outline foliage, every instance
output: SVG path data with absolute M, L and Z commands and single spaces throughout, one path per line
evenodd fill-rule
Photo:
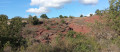
M 29 14 L 28 20 L 27 20 L 29 24 L 32 24 L 33 20 L 33 17 L 30 15 Z
M 34 16 L 33 19 L 33 25 L 37 25 L 39 22 L 38 18 L 36 17 L 38 16 Z
M 49 19 L 46 14 L 42 14 L 40 17 L 40 18 L 45 19 Z
M 8 22 L 10 22 L 10 25 L 7 24 L 8 20 L 7 18 L 9 18 L 5 15 L 0 15 L 0 20 L 1 24 L 0 27 L 1 25 L 0 29 L 1 27 L 0 32 L 1 30 L 5 32 L 1 32 L 0 39 L 0 45 L 1 43 L 0 47 L 1 49 L 0 50 L 3 51 L 4 45 L 8 42 L 9 42 L 9 46 L 11 46 L 13 50 L 14 49 L 15 49 L 22 45 L 25 45 L 25 41 L 20 34 L 21 30 L 22 32 L 22 26 L 23 28 L 21 17 L 17 17 L 10 19 L 12 20 Z M 4 21 L 3 22 L 3 20 L 4 20 Z M 2 27 L 3 26 L 5 27 Z
M 48 30 L 52 29 L 48 26 L 44 27 Z
M 98 9 L 94 12 L 98 15 L 102 15 L 102 12 Z
M 62 18 L 61 23 L 63 23 L 64 25 L 65 22 Z
M 90 16 L 93 16 L 93 14 L 90 14 Z
M 4 35 L 2 36 L 4 36 L 8 34 L 8 30 L 7 32 L 8 28 L 8 23 L 7 25 L 8 20 L 8 16 L 4 15 L 0 15 L 0 36 Z M 6 32 L 6 33 L 5 34 L 5 32 Z
M 72 31 L 68 31 L 67 36 L 70 37 L 75 37 L 73 36 L 77 33 L 75 32 L 71 30 Z
M 80 16 L 81 17 L 83 17 L 82 13 Z
M 69 16 L 69 18 L 73 19 L 74 17 L 73 16 Z
M 69 18 L 66 16 L 64 16 L 64 18 Z
M 120 3 L 119 5 L 120 0 L 109 0 L 110 4 L 109 13 L 107 14 L 110 14 L 106 17 L 108 17 L 107 20 L 108 24 L 106 25 L 108 25 L 113 29 L 119 34 L 120 34 L 120 8 L 119 10 L 120 6 Z
M 10 26 L 10 30 L 13 31 L 9 33 L 12 35 L 16 35 L 15 34 L 20 32 L 22 29 L 22 18 L 20 17 L 14 17 L 13 19 L 12 17 L 10 24 L 11 22 Z
M 39 24 L 39 18 L 38 20 L 37 16 L 33 16 L 33 18 L 30 14 L 28 20 L 29 24 L 31 24 L 35 25 Z
M 60 18 L 64 18 L 61 14 L 59 17 Z

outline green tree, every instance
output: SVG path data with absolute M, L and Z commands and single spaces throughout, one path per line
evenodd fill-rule
M 36 15 L 35 17 L 34 15 L 33 20 L 33 25 L 37 25 L 39 22 L 39 20 Z
M 93 16 L 93 14 L 90 14 L 90 16 Z
M 80 16 L 81 17 L 83 17 L 82 13 Z
M 66 16 L 64 16 L 64 18 L 69 18 Z
M 98 15 L 101 15 L 102 14 L 100 10 L 98 9 L 94 12 Z
M 46 14 L 42 14 L 40 17 L 40 18 L 45 19 L 49 19 Z
M 110 5 L 108 15 L 109 13 L 108 18 L 108 25 L 112 27 L 110 28 L 113 28 L 119 35 L 120 33 L 120 3 L 119 5 L 120 1 L 120 0 L 109 0 Z
M 73 16 L 69 16 L 69 18 L 73 19 L 74 17 Z
M 7 23 L 8 20 L 6 19 L 9 18 L 5 15 L 0 15 L 0 23 L 1 23 L 0 27 L 1 25 L 0 29 L 1 27 L 0 31 L 3 30 L 4 28 L 5 31 L 4 32 L 2 31 L 2 37 L 0 33 L 0 45 L 1 43 L 0 48 L 1 48 L 0 51 L 2 51 L 4 47 L 4 45 L 8 42 L 9 42 L 11 47 L 16 49 L 17 48 L 22 45 L 25 45 L 25 41 L 22 37 L 20 33 L 22 30 L 22 18 L 20 17 L 16 17 L 11 19 L 10 24 L 9 26 Z M 4 27 L 2 27 L 3 25 Z M 6 26 L 7 27 L 5 27 L 5 26 Z
M 30 14 L 28 18 L 28 23 L 31 24 L 32 24 L 33 20 L 33 18 Z
M 64 18 L 61 14 L 59 17 L 60 18 Z
M 3 36 L 8 34 L 8 23 L 7 25 L 8 20 L 8 16 L 4 15 L 0 15 L 0 36 L 2 36 L 3 34 Z
M 15 17 L 11 19 L 10 30 L 13 31 L 9 33 L 12 35 L 14 35 L 18 36 L 15 34 L 19 34 L 22 29 L 22 18 L 18 16 L 19 17 Z

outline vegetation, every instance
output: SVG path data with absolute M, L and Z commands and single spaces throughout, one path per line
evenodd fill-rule
M 93 14 L 90 14 L 90 16 L 93 16 Z
M 63 23 L 64 25 L 65 22 L 62 18 L 61 23 Z
M 73 19 L 74 17 L 73 16 L 69 16 L 69 18 Z
M 22 31 L 22 27 L 24 26 L 22 25 L 21 17 L 16 17 L 11 19 L 11 21 L 10 21 L 10 25 L 7 24 L 8 21 L 8 17 L 6 15 L 0 15 L 0 23 L 1 25 L 0 26 L 1 29 L 0 29 L 0 47 L 1 48 L 0 51 L 3 51 L 3 50 L 5 46 L 4 45 L 6 45 L 8 43 L 10 47 L 11 46 L 14 51 L 15 49 L 19 48 L 20 46 L 22 46 L 22 45 L 25 46 L 25 39 L 20 34 L 20 32 Z M 4 31 L 4 32 L 3 32 Z M 8 42 L 9 42 L 9 43 Z
M 102 14 L 100 10 L 98 8 L 95 13 L 98 15 L 101 15 Z
M 60 18 L 64 18 L 61 14 L 59 17 Z
M 23 18 L 18 16 L 11 19 L 10 18 L 9 20 L 7 15 L 0 15 L 0 52 L 120 52 L 120 17 L 120 0 L 109 0 L 110 4 L 110 5 L 109 9 L 105 10 L 96 10 L 96 15 L 99 15 L 103 21 L 95 21 L 95 23 L 84 23 L 87 24 L 92 30 L 92 31 L 88 33 L 76 32 L 70 27 L 69 27 L 67 22 L 65 18 L 72 18 L 74 17 L 72 16 L 69 17 L 60 15 L 59 18 L 63 18 L 58 20 L 54 19 L 49 19 L 46 14 L 42 14 L 40 17 L 43 19 L 45 19 L 44 24 L 38 25 L 40 22 L 37 16 L 33 16 L 29 15 L 30 16 L 26 19 L 21 19 Z M 26 20 L 28 21 L 25 23 L 21 21 Z M 52 32 L 52 30 L 55 30 L 55 32 Z M 79 16 L 82 17 L 83 17 L 83 15 Z M 92 16 L 92 15 L 93 14 L 89 15 Z M 48 24 L 49 22 L 50 24 L 50 25 Z M 66 28 L 67 30 L 64 29 Z M 70 19 L 72 20 L 74 19 Z M 76 26 L 75 28 L 77 28 Z M 81 20 L 82 22 L 82 19 Z M 46 28 L 43 28 L 44 27 Z M 43 32 L 44 31 L 46 32 Z M 53 35 L 54 34 L 56 35 Z M 51 39 L 52 38 L 54 39 Z
M 40 18 L 45 19 L 49 19 L 46 14 L 42 14 L 40 17 Z
M 80 17 L 84 17 L 81 13 Z
M 33 16 L 29 15 L 28 21 L 30 25 L 31 24 L 35 25 L 39 24 L 39 18 L 38 20 L 37 16 Z

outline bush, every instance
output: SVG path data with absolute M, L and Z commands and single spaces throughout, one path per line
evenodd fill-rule
M 61 23 L 63 23 L 64 25 L 65 22 L 62 18 Z
M 39 20 L 36 15 L 35 17 L 34 15 L 33 20 L 33 25 L 35 25 L 39 24 Z
M 48 30 L 52 29 L 48 26 L 44 27 Z
M 68 31 L 67 36 L 70 37 L 75 37 L 73 36 L 77 33 L 75 32 L 71 30 L 72 31 Z
M 63 18 L 64 18 L 61 14 L 59 17 L 60 19 Z
M 45 19 L 49 19 L 46 14 L 42 14 L 40 17 L 40 18 Z
M 66 16 L 64 16 L 64 18 L 69 18 Z
M 93 16 L 93 14 L 90 14 L 90 16 Z
M 69 18 L 73 19 L 74 17 L 73 16 L 69 16 Z
M 39 24 L 39 18 L 38 20 L 37 16 L 33 16 L 29 15 L 28 21 L 30 25 L 31 24 L 35 25 Z
M 102 12 L 98 9 L 94 12 L 98 15 L 102 15 Z
M 81 17 L 83 17 L 82 13 L 80 16 Z

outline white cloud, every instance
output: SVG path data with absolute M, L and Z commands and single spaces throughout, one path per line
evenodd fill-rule
M 50 12 L 49 11 L 48 7 L 49 8 L 57 8 L 61 7 L 65 4 L 71 2 L 73 0 L 31 0 L 31 1 L 30 5 L 33 6 L 39 6 L 39 8 L 31 8 L 26 11 L 27 12 L 39 14 Z
M 73 0 L 31 0 L 31 1 L 30 5 L 33 6 L 38 6 L 40 8 L 31 8 L 25 11 L 28 12 L 37 14 L 41 14 L 49 12 L 49 8 L 58 8 L 64 6 L 64 4 L 68 3 L 72 1 L 75 1 Z M 81 2 L 79 3 L 88 4 L 97 4 L 98 0 L 79 0 Z M 78 0 L 77 0 L 77 1 L 78 1 Z
M 31 1 L 30 5 L 34 6 L 34 5 L 47 7 L 58 7 L 62 6 L 66 3 L 73 1 L 71 0 L 31 0 Z
M 94 5 L 98 3 L 98 0 L 80 0 L 80 3 L 85 4 L 87 4 Z
M 49 11 L 47 8 L 43 7 L 38 7 L 40 8 L 31 8 L 26 11 L 27 12 L 34 13 L 38 14 L 50 12 Z

